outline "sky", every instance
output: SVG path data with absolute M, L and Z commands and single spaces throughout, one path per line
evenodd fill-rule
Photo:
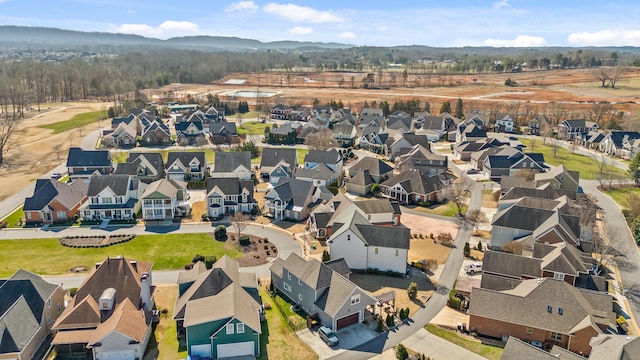
M 179 36 L 201 35 L 230 36 L 266 41 L 287 40 L 333 42 L 357 45 L 380 46 L 419 45 L 439 47 L 487 46 L 502 47 L 585 46 L 640 46 L 640 2 L 631 0 L 582 0 L 452 0 L 448 1 L 418 0 L 362 0 L 342 1 L 334 0 L 286 1 L 280 2 L 253 0 L 232 1 L 221 0 L 0 0 L 0 25 L 12 25 L 54 27 L 72 30 L 127 33 L 162 39 Z

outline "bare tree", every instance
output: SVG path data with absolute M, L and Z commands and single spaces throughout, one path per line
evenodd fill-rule
M 231 216 L 230 220 L 232 225 L 237 231 L 238 235 L 238 239 L 240 239 L 241 234 L 249 225 L 249 217 L 241 212 L 237 211 Z
M 580 224 L 581 238 L 584 238 L 586 233 L 593 234 L 596 232 L 594 229 L 596 225 L 597 215 L 600 208 L 597 203 L 597 199 L 593 196 L 588 194 L 581 198 L 578 203 L 579 205 L 578 210 L 579 222 Z
M 616 84 L 621 77 L 624 71 L 624 68 L 619 65 L 611 69 L 609 77 L 609 86 L 611 86 L 611 88 L 615 88 Z
M 586 116 L 589 120 L 594 122 L 601 126 L 606 122 L 606 118 L 607 114 L 611 114 L 615 108 L 607 101 L 602 101 L 592 105 L 590 111 Z
M 561 140 L 556 138 L 550 138 L 550 142 L 552 149 L 552 154 L 555 159 L 557 156 L 558 149 L 561 147 Z
M 597 67 L 599 68 L 594 68 L 591 73 L 593 77 L 597 82 L 601 84 L 601 87 L 607 87 L 607 83 L 609 80 L 609 72 L 607 68 L 603 67 Z
M 608 263 L 611 260 L 615 257 L 616 253 L 611 244 L 611 240 L 619 236 L 619 228 L 609 228 L 606 234 L 594 233 L 591 238 L 592 253 L 596 263 L 598 271 L 602 271 L 602 270 Z
M 474 230 L 478 230 L 479 227 L 481 223 L 487 222 L 488 220 L 487 216 L 479 209 L 474 209 L 476 210 L 471 210 L 466 212 L 465 214 L 465 218 L 474 226 Z
M 326 150 L 333 147 L 338 146 L 332 134 L 331 130 L 327 129 L 322 129 L 312 134 L 308 135 L 305 140 L 305 144 L 317 150 Z
M 20 126 L 22 122 L 23 118 L 18 116 L 14 117 L 10 117 L 8 116 L 4 119 L 0 119 L 0 165 L 4 162 L 5 158 L 5 154 L 16 144 L 16 138 L 20 132 Z
M 460 178 L 451 183 L 448 187 L 446 191 L 446 198 L 455 204 L 457 208 L 458 216 L 464 216 L 462 211 L 464 204 L 465 206 L 466 199 L 470 192 L 470 186 Z
M 527 181 L 533 181 L 535 178 L 535 174 L 538 173 L 534 171 L 534 170 L 526 168 L 524 168 L 519 170 L 513 175 L 524 178 Z
M 548 123 L 543 123 L 540 130 L 540 133 L 543 137 L 543 144 L 546 144 L 547 138 L 549 138 L 553 136 L 553 129 L 552 125 Z
M 524 249 L 524 245 L 521 243 L 517 241 L 512 241 L 505 244 L 501 247 L 502 251 L 513 254 L 518 255 L 522 255 Z

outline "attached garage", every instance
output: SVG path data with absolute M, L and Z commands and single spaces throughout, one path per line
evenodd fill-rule
M 210 358 L 211 356 L 211 345 L 209 344 L 204 344 L 202 345 L 192 345 L 191 348 L 191 355 L 196 355 L 202 357 L 206 357 Z
M 135 359 L 134 351 L 132 350 L 125 350 L 121 351 L 113 351 L 101 352 L 100 354 L 100 358 L 106 360 L 131 360 Z
M 254 356 L 254 342 L 250 341 L 245 342 L 226 344 L 217 345 L 217 358 L 224 358 L 240 356 Z
M 356 324 L 359 322 L 359 312 L 347 316 L 337 320 L 337 323 L 336 330 L 339 330 L 346 327 L 351 325 Z

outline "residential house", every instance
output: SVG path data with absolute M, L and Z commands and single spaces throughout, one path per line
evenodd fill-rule
M 198 180 L 204 180 L 209 174 L 209 168 L 207 164 L 204 152 L 178 152 L 174 151 L 168 153 L 168 158 L 166 164 L 166 175 L 168 179 L 183 181 Z
M 200 146 L 208 143 L 204 132 L 203 123 L 200 121 L 185 121 L 181 122 L 176 122 L 175 127 L 177 143 L 181 146 Z
M 389 137 L 389 133 L 383 132 L 381 127 L 373 125 L 370 125 L 363 128 L 360 138 L 359 145 L 360 148 L 366 150 L 373 152 L 373 153 L 386 155 L 386 143 Z
M 284 260 L 277 258 L 270 267 L 272 285 L 284 296 L 300 306 L 307 314 L 317 314 L 321 323 L 334 330 L 338 331 L 354 324 L 364 321 L 368 314 L 366 307 L 374 305 L 377 300 L 348 279 L 350 272 L 343 259 L 336 259 L 324 263 L 312 258 L 306 260 L 293 253 Z
M 96 360 L 103 359 L 142 359 L 153 331 L 152 324 L 154 304 L 152 280 L 152 263 L 119 257 L 109 258 L 97 264 L 78 289 L 75 295 L 52 327 L 55 334 L 52 343 L 58 358 L 63 359 L 91 358 Z
M 584 135 L 580 134 L 575 136 L 579 140 L 579 144 L 589 149 L 599 149 L 600 144 L 605 137 L 605 133 L 598 131 L 593 131 Z
M 173 318 L 177 322 L 178 334 L 183 335 L 186 340 L 187 354 L 192 358 L 218 359 L 247 356 L 254 357 L 260 355 L 261 314 L 262 308 L 261 300 L 258 294 L 258 283 L 255 273 L 240 273 L 237 261 L 225 255 L 214 264 L 212 269 L 208 270 L 201 266 L 180 273 L 178 277 L 179 295 L 176 301 Z
M 250 180 L 253 174 L 251 164 L 251 152 L 247 151 L 243 151 L 221 152 L 219 151 L 215 153 L 215 160 L 211 176 L 216 178 L 231 177 L 236 177 L 242 180 Z
M 386 118 L 382 116 L 372 115 L 361 115 L 358 119 L 358 126 L 359 128 L 363 128 L 369 126 L 373 126 L 383 128 L 386 124 Z
M 590 340 L 595 336 L 615 332 L 616 325 L 611 295 L 576 288 L 563 281 L 547 278 L 525 280 L 513 289 L 500 291 L 478 288 L 472 290 L 469 311 L 469 328 L 481 335 L 499 338 L 510 335 L 523 340 L 537 341 L 547 346 L 556 345 L 577 353 L 588 355 L 591 351 Z
M 336 182 L 339 175 L 323 163 L 319 163 L 312 168 L 297 168 L 294 178 L 297 179 L 312 182 L 316 186 L 326 186 Z
M 282 178 L 274 188 L 267 192 L 265 196 L 265 205 L 268 215 L 273 217 L 277 220 L 287 219 L 286 218 L 298 221 L 304 220 L 308 217 L 312 207 L 327 194 L 326 187 L 317 187 L 312 182 L 296 179 Z
M 149 185 L 141 196 L 142 210 L 142 216 L 144 220 L 171 220 L 176 217 L 180 217 L 188 215 L 191 211 L 191 206 L 189 202 L 189 195 L 187 191 L 187 182 L 170 179 L 162 179 L 154 182 Z
M 136 146 L 136 141 L 137 133 L 135 128 L 129 124 L 122 122 L 118 126 L 115 130 L 102 130 L 102 139 L 101 141 L 102 145 L 109 147 L 132 147 Z
M 414 169 L 432 175 L 440 174 L 446 172 L 448 168 L 448 160 L 447 156 L 440 155 L 436 155 L 420 144 L 416 144 L 406 153 L 395 158 L 395 167 L 400 172 L 410 169 Z
M 252 180 L 246 180 L 237 178 L 216 178 L 207 178 L 206 191 L 207 215 L 214 217 L 218 217 L 227 214 L 232 214 L 237 212 L 248 213 L 252 212 L 257 206 L 253 196 L 254 190 L 254 184 Z
M 212 144 L 236 144 L 241 142 L 241 139 L 238 133 L 237 128 L 235 122 L 216 122 L 209 124 L 209 130 L 208 135 L 210 136 Z
M 268 147 L 263 148 L 260 166 L 260 173 L 262 178 L 272 184 L 277 184 L 281 178 L 292 178 L 298 165 L 297 149 L 289 148 L 279 148 Z
M 534 181 L 536 187 L 549 183 L 554 188 L 558 190 L 565 190 L 573 192 L 582 192 L 579 183 L 580 176 L 578 171 L 570 171 L 562 164 L 559 165 L 546 172 L 535 174 Z
M 367 116 L 380 117 L 384 117 L 384 114 L 382 109 L 376 108 L 362 108 L 360 112 L 360 116 L 361 118 Z
M 585 360 L 586 358 L 578 354 L 565 349 L 554 344 L 551 349 L 548 351 L 542 348 L 535 346 L 528 342 L 523 341 L 513 336 L 509 336 L 500 359 L 501 360 L 519 360 L 523 359 L 534 360 Z
M 489 124 L 489 117 L 484 112 L 476 110 L 471 110 L 465 114 L 465 120 L 463 123 L 466 125 L 474 125 L 483 129 L 487 128 Z
M 304 144 L 307 142 L 307 138 L 311 135 L 316 133 L 322 130 L 322 128 L 320 128 L 312 126 L 306 126 L 296 137 L 296 144 Z
M 411 150 L 410 149 L 419 144 L 428 149 L 430 149 L 430 141 L 426 135 L 422 135 L 410 133 L 405 133 L 403 134 L 397 134 L 393 137 L 389 137 L 387 141 L 387 151 L 388 157 L 390 161 L 394 161 L 396 157 L 406 153 Z
M 291 109 L 283 104 L 278 104 L 269 110 L 269 118 L 273 120 L 289 120 L 289 114 L 291 110 Z
M 23 270 L 19 270 L 8 279 L 0 280 L 0 359 L 29 359 L 36 358 L 38 350 L 40 349 L 50 333 L 52 326 L 63 310 L 65 305 L 65 292 L 61 287 L 44 281 L 39 275 Z
M 308 121 L 310 116 L 309 111 L 306 107 L 302 106 L 297 109 L 293 110 L 291 110 L 289 114 L 289 118 L 293 121 L 304 121 L 304 122 Z
M 85 150 L 75 147 L 69 149 L 67 162 L 66 165 L 69 175 L 72 180 L 81 179 L 87 179 L 94 174 L 103 175 L 109 174 L 113 171 L 112 166 L 112 162 L 110 154 L 108 150 Z
M 634 158 L 638 152 L 640 148 L 640 139 L 636 139 L 631 141 L 627 139 L 627 140 L 623 142 L 623 146 L 622 157 L 623 159 L 630 160 Z
M 50 224 L 60 222 L 66 222 L 73 220 L 83 202 L 87 200 L 88 186 L 84 181 L 75 181 L 71 183 L 64 183 L 54 179 L 38 179 L 36 182 L 34 192 L 32 196 L 25 199 L 24 203 L 23 210 L 27 224 Z
M 146 146 L 168 146 L 174 143 L 171 135 L 170 130 L 161 120 L 157 120 L 152 122 L 147 126 L 144 129 L 141 135 L 141 145 Z
M 445 197 L 446 189 L 454 177 L 446 173 L 434 175 L 430 175 L 415 169 L 410 169 L 401 172 L 393 177 L 381 183 L 380 188 L 382 194 L 403 204 L 407 204 L 431 201 L 442 201 Z
M 372 224 L 353 203 L 350 208 L 339 213 L 333 220 L 333 228 L 327 243 L 329 252 L 332 258 L 344 258 L 350 269 L 390 271 L 403 274 L 406 272 L 410 239 L 410 230 L 402 225 L 394 226 Z M 370 219 L 373 214 L 369 214 Z
M 515 126 L 515 120 L 510 114 L 506 114 L 498 113 L 496 116 L 496 123 L 495 127 L 497 132 L 508 133 L 512 133 L 517 132 Z
M 372 187 L 376 182 L 370 174 L 369 168 L 364 170 L 360 171 L 354 176 L 348 179 L 346 183 L 346 189 L 349 193 L 361 196 L 365 196 L 372 192 L 371 191 Z
M 393 174 L 393 167 L 388 164 L 384 161 L 378 158 L 370 157 L 363 157 L 360 159 L 348 169 L 349 177 L 353 178 L 363 171 L 368 170 L 369 175 L 375 183 L 380 183 L 390 178 Z
M 551 120 L 547 116 L 543 114 L 537 114 L 528 121 L 527 126 L 525 130 L 525 135 L 532 135 L 537 136 L 541 134 L 541 132 L 545 129 L 551 124 Z
M 590 341 L 591 351 L 589 359 L 594 360 L 622 360 L 631 359 L 640 353 L 640 341 L 638 336 L 607 334 L 601 334 L 591 339 Z
M 339 152 L 334 149 L 326 150 L 314 150 L 312 149 L 305 155 L 304 160 L 304 168 L 309 169 L 314 168 L 320 164 L 324 164 L 335 173 L 339 175 L 342 174 L 343 162 L 342 156 Z
M 481 140 L 487 138 L 486 130 L 479 126 L 473 123 L 468 125 L 466 121 L 459 125 L 457 130 L 455 143 L 460 144 L 464 142 L 471 142 Z
M 220 107 L 216 108 L 217 107 L 210 106 L 205 113 L 209 119 L 209 123 L 214 122 L 226 121 L 225 120 L 225 115 L 226 115 L 224 107 Z
M 397 116 L 395 117 L 389 117 L 387 121 L 387 128 L 397 130 L 401 132 L 405 133 L 409 132 L 413 130 L 413 118 L 408 116 L 409 117 L 401 117 Z
M 84 220 L 88 221 L 107 220 L 126 220 L 135 218 L 135 215 L 140 208 L 139 200 L 141 194 L 146 187 L 146 185 L 128 175 L 111 175 L 109 176 L 95 176 L 90 178 L 87 193 L 88 200 L 79 208 L 79 212 Z
M 340 146 L 345 147 L 357 146 L 357 132 L 356 126 L 351 124 L 345 123 L 339 123 L 333 126 L 332 133 L 334 139 Z
M 442 138 L 446 132 L 447 128 L 447 123 L 446 119 L 442 114 L 438 116 L 424 115 L 416 113 L 414 117 L 414 121 L 418 124 L 420 124 L 421 132 L 432 132 L 434 135 L 428 140 L 435 142 Z
M 548 168 L 544 163 L 544 156 L 540 153 L 524 153 L 517 149 L 509 147 L 504 147 L 494 155 L 490 155 L 485 158 L 482 166 L 483 174 L 492 180 L 499 181 L 502 175 L 515 175 L 524 170 L 539 173 L 543 172 Z
M 572 141 L 576 136 L 581 135 L 585 135 L 592 131 L 597 131 L 599 128 L 598 124 L 594 122 L 588 121 L 584 119 L 571 119 L 569 120 L 564 120 L 557 126 L 558 130 L 558 138 L 562 140 Z
M 598 146 L 599 151 L 612 156 L 623 157 L 624 153 L 624 142 L 630 143 L 637 139 L 640 139 L 640 133 L 635 131 L 611 131 L 605 135 L 601 141 Z
M 460 143 L 454 147 L 453 151 L 454 155 L 458 156 L 460 160 L 467 161 L 472 161 L 472 155 L 479 153 L 489 148 L 502 146 L 507 144 L 495 138 L 485 138 L 475 141 L 467 141 Z M 472 165 L 478 167 L 481 163 L 472 164 Z
M 266 142 L 270 144 L 289 144 L 291 145 L 295 143 L 297 135 L 301 132 L 303 128 L 301 125 L 297 125 L 297 123 L 288 122 L 277 127 L 273 126 L 267 136 L 265 134 Z
M 164 162 L 160 153 L 150 152 L 130 152 L 125 163 L 117 163 L 114 173 L 118 175 L 131 175 L 135 179 L 147 184 L 164 178 L 165 173 L 164 166 Z

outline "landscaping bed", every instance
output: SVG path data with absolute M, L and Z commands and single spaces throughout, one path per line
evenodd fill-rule
M 122 243 L 132 240 L 136 236 L 132 234 L 119 234 L 117 235 L 106 235 L 84 236 L 71 236 L 63 237 L 59 239 L 61 245 L 74 248 L 100 248 Z
M 278 249 L 275 244 L 271 243 L 267 238 L 251 235 L 242 234 L 238 240 L 237 235 L 228 233 L 226 239 L 217 239 L 212 232 L 211 236 L 218 241 L 222 241 L 234 247 L 244 254 L 244 256 L 238 259 L 240 266 L 253 266 L 265 264 L 278 257 Z

